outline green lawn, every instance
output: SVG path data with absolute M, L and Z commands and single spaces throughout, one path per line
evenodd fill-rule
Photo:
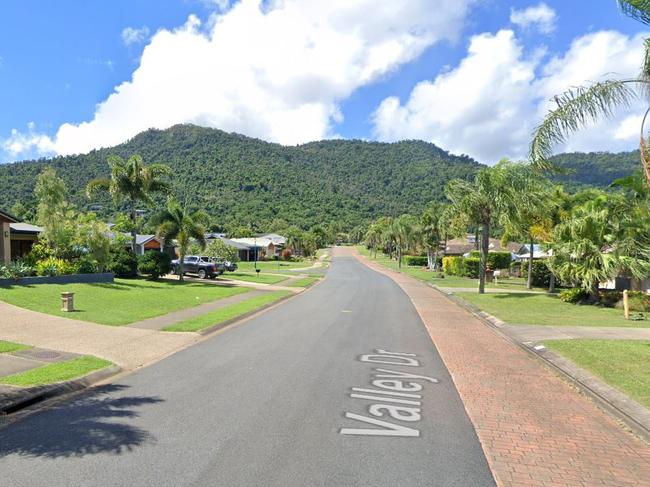
M 83 356 L 67 361 L 47 364 L 27 371 L 11 375 L 0 377 L 0 383 L 4 384 L 24 387 L 49 384 L 68 380 L 81 377 L 93 371 L 101 369 L 111 365 L 111 362 L 91 356 Z
M 481 295 L 475 293 L 461 292 L 456 295 L 510 324 L 546 325 L 561 326 L 581 326 L 644 327 L 650 327 L 650 321 L 628 321 L 624 319 L 622 311 L 617 309 L 586 305 L 579 305 L 562 302 L 556 295 L 544 294 L 504 293 L 488 293 Z
M 0 340 L 0 353 L 7 353 L 14 352 L 31 348 L 30 346 L 11 342 Z
M 258 274 L 257 273 L 239 272 L 228 272 L 219 277 L 222 279 L 228 279 L 267 284 L 276 284 L 289 278 L 287 276 L 274 274 L 267 271 L 263 271 Z
M 303 260 L 301 261 L 257 261 L 257 268 L 262 270 L 261 274 L 268 273 L 282 273 L 294 269 L 310 267 L 315 263 L 311 260 Z M 253 262 L 238 262 L 238 271 L 249 272 L 254 272 L 255 267 Z
M 306 287 L 310 286 L 316 282 L 319 281 L 319 277 L 306 277 L 287 284 L 288 287 Z
M 646 407 L 650 407 L 650 342 L 626 340 L 593 340 L 582 339 L 578 340 L 558 340 L 543 342 L 546 347 L 567 357 L 579 366 L 589 370 L 612 386 L 622 391 Z
M 403 265 L 400 270 L 397 261 L 389 259 L 386 255 L 378 252 L 376 260 L 365 246 L 358 246 L 359 252 L 370 259 L 370 261 L 375 262 L 387 268 L 400 271 L 410 276 L 422 281 L 429 282 L 443 288 L 474 288 L 478 289 L 478 279 L 473 279 L 465 277 L 447 276 L 443 278 L 437 277 L 440 273 L 436 272 L 420 267 L 414 267 Z M 522 278 L 510 278 L 508 279 L 500 279 L 498 286 L 490 281 L 486 283 L 487 287 L 493 289 L 516 290 L 526 290 L 526 281 Z M 545 289 L 539 288 L 534 288 L 535 291 L 546 291 Z
M 195 332 L 218 324 L 237 317 L 249 312 L 253 311 L 287 296 L 292 293 L 287 291 L 276 291 L 251 298 L 242 302 L 227 306 L 209 313 L 180 322 L 165 328 L 164 331 L 177 332 Z
M 0 300 L 25 308 L 49 314 L 108 325 L 122 325 L 165 314 L 174 311 L 221 299 L 230 296 L 250 291 L 248 288 L 225 287 L 199 282 L 180 283 L 175 280 L 152 281 L 141 279 L 116 279 L 114 284 L 72 284 L 66 285 L 44 284 L 25 286 L 0 287 Z M 60 294 L 64 291 L 75 292 L 75 307 L 78 311 L 70 313 L 62 312 Z

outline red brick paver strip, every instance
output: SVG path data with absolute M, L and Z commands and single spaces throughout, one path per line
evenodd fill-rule
M 587 487 L 650 486 L 650 446 L 626 431 L 610 416 L 536 359 L 505 339 L 467 312 L 424 283 L 360 258 L 366 265 L 390 277 L 409 295 L 429 332 L 452 377 L 474 426 L 498 485 L 503 486 L 556 486 Z

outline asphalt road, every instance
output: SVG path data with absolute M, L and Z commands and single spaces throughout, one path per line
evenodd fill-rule
M 480 445 L 449 375 L 407 296 L 388 278 L 369 269 L 350 257 L 336 258 L 324 282 L 283 305 L 138 372 L 24 418 L 0 430 L 0 486 L 229 486 L 490 486 L 494 484 Z

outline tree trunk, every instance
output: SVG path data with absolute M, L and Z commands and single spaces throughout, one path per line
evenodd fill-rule
M 479 234 L 480 230 L 480 227 L 477 227 L 475 233 L 475 250 L 480 250 L 480 246 L 479 242 L 481 241 L 480 238 Z
M 487 265 L 489 249 L 489 223 L 485 222 L 482 226 L 481 247 L 480 261 L 479 274 L 479 293 L 484 295 L 485 291 L 485 286 Z
M 599 303 L 600 301 L 599 281 L 595 281 L 590 291 L 591 296 L 591 300 L 595 303 Z
M 136 244 L 137 240 L 136 220 L 137 218 L 136 213 L 135 206 L 134 202 L 131 202 L 130 209 L 132 225 L 131 235 L 132 237 L 132 251 L 136 256 L 137 254 Z
M 533 263 L 534 249 L 534 241 L 531 237 L 530 243 L 529 256 L 528 270 L 527 289 L 532 289 L 533 277 Z
M 551 272 L 549 288 L 549 292 L 553 293 L 555 292 L 556 280 L 555 275 L 552 273 Z
M 183 248 L 179 248 L 179 280 L 180 282 L 184 282 L 184 260 L 185 254 L 184 250 L 181 249 Z
M 401 269 L 402 263 L 402 247 L 400 243 L 399 245 L 398 243 L 397 248 L 398 267 L 400 269 Z

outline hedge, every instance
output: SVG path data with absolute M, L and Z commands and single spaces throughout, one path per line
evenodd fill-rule
M 546 261 L 540 260 L 533 260 L 532 277 L 532 285 L 538 287 L 550 287 L 551 272 L 546 263 Z M 522 274 L 525 279 L 529 278 L 528 277 L 528 262 L 524 260 L 521 264 L 522 268 Z
M 512 256 L 510 252 L 488 252 L 488 264 L 489 268 L 493 270 L 502 269 L 509 269 L 512 261 Z M 470 252 L 470 258 L 476 258 L 480 259 L 480 251 L 474 251 L 476 250 Z
M 411 266 L 420 266 L 420 267 L 428 265 L 428 261 L 427 256 L 414 256 L 408 255 L 403 257 L 403 259 L 406 265 Z
M 460 276 L 464 275 L 465 269 L 464 258 L 459 256 L 449 256 L 442 259 L 442 264 L 443 272 L 449 275 Z

